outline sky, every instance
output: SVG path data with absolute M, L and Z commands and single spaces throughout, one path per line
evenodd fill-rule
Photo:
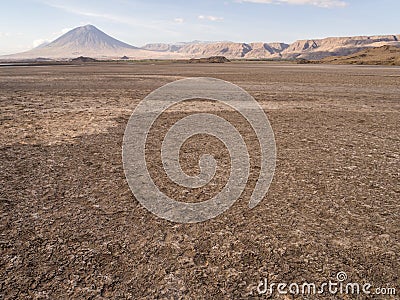
M 99 0 L 19 0 L 7 1 L 0 1 L 0 55 L 20 52 L 31 49 L 45 41 L 51 41 L 75 27 L 91 24 L 108 34 L 127 43 L 137 46 L 157 42 L 169 43 L 198 40 L 205 41 L 264 42 L 283 42 L 290 43 L 296 40 L 340 36 L 400 34 L 400 0 L 195 0 L 149 0 L 143 1 L 115 0 L 111 1 Z

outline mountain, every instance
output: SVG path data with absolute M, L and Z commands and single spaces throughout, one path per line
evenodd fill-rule
M 43 58 L 60 59 L 67 59 L 80 56 L 89 57 L 100 59 L 106 59 L 119 58 L 123 56 L 126 56 L 132 59 L 149 58 L 154 56 L 167 58 L 176 57 L 177 55 L 167 53 L 165 54 L 156 53 L 138 48 L 118 40 L 106 34 L 92 25 L 87 25 L 73 29 L 50 43 L 33 49 L 29 51 L 11 55 L 3 56 L 0 58 L 7 59 L 34 59 L 39 57 Z
M 151 44 L 145 45 L 142 49 L 165 52 L 178 53 L 187 58 L 197 58 L 215 56 L 224 56 L 231 59 L 238 59 L 242 58 L 249 59 L 294 59 L 299 58 L 313 60 L 318 60 L 327 57 L 349 55 L 365 49 L 378 47 L 386 45 L 396 46 L 400 47 L 400 35 L 385 35 L 381 36 L 366 36 L 344 37 L 334 37 L 322 39 L 303 40 L 299 40 L 291 44 L 279 43 L 247 43 L 225 42 L 209 42 L 203 43 L 199 42 L 172 44 Z
M 142 47 L 141 48 L 145 50 L 155 51 L 164 52 L 177 52 L 183 45 L 174 44 L 160 43 L 153 43 L 151 44 L 147 44 Z
M 47 49 L 65 49 L 80 52 L 94 52 L 92 51 L 98 52 L 114 50 L 117 51 L 121 50 L 134 49 L 138 48 L 125 43 L 120 41 L 106 34 L 92 25 L 88 25 L 80 27 L 76 28 L 68 32 L 47 45 Z
M 195 41 L 187 42 L 181 42 L 172 44 L 170 43 L 153 43 L 147 44 L 141 47 L 141 49 L 153 51 L 168 52 L 179 52 L 180 49 L 186 46 L 191 45 L 199 45 L 212 44 L 219 43 L 221 42 L 209 41 L 205 41 L 193 40 Z
M 162 43 L 148 44 L 142 47 L 142 49 L 155 51 L 180 53 L 182 56 L 190 58 L 196 58 L 216 56 L 220 56 L 222 55 L 231 58 L 279 58 L 281 52 L 289 46 L 289 45 L 282 43 L 252 43 L 248 44 L 246 43 L 224 42 L 209 42 L 193 41 L 193 42 L 173 44 L 166 44 Z
M 243 43 L 221 42 L 216 43 L 202 44 L 192 44 L 186 45 L 179 49 L 178 52 L 185 56 L 196 57 L 222 56 L 233 58 L 243 58 L 250 50 L 251 52 L 251 47 L 247 44 Z
M 383 46 L 375 48 L 371 48 L 346 56 L 338 56 L 328 57 L 321 60 L 321 62 L 325 63 L 336 64 L 367 64 L 371 65 L 375 64 L 380 65 L 395 65 L 400 66 L 400 48 L 386 45 L 387 46 Z
M 281 58 L 281 52 L 288 48 L 289 46 L 288 44 L 282 43 L 250 43 L 251 51 L 248 52 L 245 57 L 248 58 Z
M 366 36 L 344 37 L 338 37 L 310 40 L 300 40 L 293 43 L 286 49 L 281 52 L 283 58 L 290 59 L 294 58 L 315 59 L 319 59 L 331 56 L 342 56 L 351 54 L 369 48 L 379 47 L 385 45 L 390 45 L 400 47 L 400 35 L 385 35 L 383 36 Z
M 279 43 L 266 43 L 262 42 L 254 43 L 222 42 L 208 42 L 196 41 L 184 43 L 168 44 L 161 43 L 149 44 L 139 48 L 120 41 L 106 34 L 91 24 L 73 29 L 50 43 L 42 45 L 29 51 L 0 57 L 3 60 L 41 59 L 46 60 L 50 59 L 65 60 L 82 56 L 97 59 L 129 59 L 177 59 L 200 58 L 215 56 L 224 56 L 230 59 L 298 59 L 317 60 L 331 56 L 346 56 L 366 49 L 388 45 L 400 47 L 400 35 L 341 37 L 337 37 L 321 39 L 299 40 L 291 44 Z

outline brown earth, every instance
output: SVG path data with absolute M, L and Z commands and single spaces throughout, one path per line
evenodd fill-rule
M 397 67 L 309 65 L 293 65 L 233 62 L 229 64 L 106 64 L 0 67 L 0 142 L 1 222 L 0 299 L 258 299 L 256 288 L 260 279 L 267 276 L 271 283 L 333 282 L 339 271 L 346 272 L 351 282 L 369 283 L 374 287 L 394 287 L 400 293 L 400 193 L 399 178 L 400 156 L 400 75 Z M 228 211 L 216 218 L 199 224 L 176 224 L 158 218 L 143 208 L 133 196 L 126 182 L 122 165 L 121 148 L 125 126 L 135 106 L 151 91 L 173 80 L 195 76 L 220 78 L 239 85 L 253 95 L 266 112 L 275 133 L 277 145 L 277 166 L 274 179 L 266 198 L 251 211 L 246 207 L 257 177 L 257 142 L 249 134 L 247 140 L 253 162 L 250 180 L 242 196 Z M 231 111 L 213 103 L 192 101 L 185 106 L 172 108 L 155 125 L 147 147 L 148 155 L 154 155 L 148 167 L 162 190 L 179 200 L 191 202 L 202 200 L 218 191 L 227 178 L 227 153 L 220 142 L 200 136 L 186 143 L 182 149 L 182 166 L 189 174 L 197 171 L 197 155 L 205 151 L 213 153 L 222 166 L 213 181 L 215 185 L 204 192 L 183 190 L 169 184 L 158 159 L 161 138 L 173 122 L 189 113 L 206 111 L 230 118 L 245 136 L 249 125 Z M 308 299 L 355 299 L 355 295 L 310 295 Z M 304 299 L 299 297 L 273 295 L 272 299 Z M 399 296 L 378 297 L 370 295 L 367 299 L 395 299 Z
M 400 66 L 400 48 L 392 46 L 381 46 L 383 47 L 378 47 L 364 50 L 351 55 L 345 56 L 338 56 L 328 57 L 321 60 L 322 63 L 339 64 L 356 64 L 379 65 L 395 65 Z

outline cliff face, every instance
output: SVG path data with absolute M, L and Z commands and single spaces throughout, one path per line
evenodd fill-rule
M 175 52 L 179 50 L 182 46 L 183 45 L 178 45 L 162 43 L 154 43 L 152 44 L 147 44 L 141 48 L 145 50 L 164 52 Z
M 396 65 L 400 66 L 400 48 L 392 46 L 383 46 L 381 47 L 373 48 L 369 48 L 350 55 L 344 56 L 340 56 L 328 57 L 321 60 L 321 62 L 325 63 L 336 64 L 368 64 L 391 65 Z
M 171 52 L 179 53 L 183 56 L 190 58 L 197 58 L 222 55 L 229 58 L 268 59 L 280 58 L 287 59 L 303 58 L 304 59 L 320 59 L 331 56 L 340 56 L 349 55 L 365 49 L 383 46 L 385 45 L 400 46 L 400 35 L 385 35 L 381 36 L 366 36 L 344 37 L 338 37 L 319 39 L 299 40 L 289 45 L 284 43 L 265 43 L 261 42 L 255 43 L 244 43 L 224 42 L 206 43 L 170 44 L 152 44 L 144 46 L 143 49 L 156 51 Z
M 193 43 L 179 44 L 166 44 L 160 43 L 152 44 L 148 44 L 142 47 L 142 49 L 147 50 L 163 52 L 174 52 L 179 53 L 186 57 L 193 58 L 216 56 L 222 55 L 229 58 L 277 58 L 281 57 L 280 53 L 290 45 L 283 43 L 262 43 L 264 42 L 252 43 L 218 42 L 191 42 Z
M 361 36 L 340 38 L 330 38 L 311 40 L 300 40 L 293 43 L 286 49 L 281 52 L 283 58 L 295 58 L 316 59 L 320 59 L 329 56 L 339 56 L 348 55 L 364 49 L 383 46 L 384 45 L 400 46 L 400 42 L 399 35 L 389 35 L 385 36 Z
M 193 57 L 199 57 L 220 56 L 224 56 L 230 58 L 243 58 L 246 54 L 252 50 L 251 46 L 247 44 L 243 43 L 219 42 L 220 43 L 200 44 L 191 44 L 184 46 L 178 50 L 179 53 Z
M 248 58 L 280 58 L 281 56 L 281 52 L 286 49 L 289 45 L 282 43 L 250 43 L 251 51 L 248 52 L 245 57 Z

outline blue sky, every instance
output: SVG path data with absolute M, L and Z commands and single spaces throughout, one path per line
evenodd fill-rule
M 108 34 L 125 42 L 138 46 L 153 42 L 173 42 L 197 40 L 250 42 L 259 41 L 269 42 L 278 41 L 290 43 L 298 39 L 319 38 L 331 36 L 371 35 L 382 34 L 400 34 L 400 0 L 219 0 L 177 0 L 173 1 L 163 0 L 132 1 L 126 0 L 103 1 L 53 0 L 15 0 L 0 2 L 0 54 L 5 54 L 25 51 L 46 40 L 52 40 L 74 27 L 89 24 L 94 25 Z

